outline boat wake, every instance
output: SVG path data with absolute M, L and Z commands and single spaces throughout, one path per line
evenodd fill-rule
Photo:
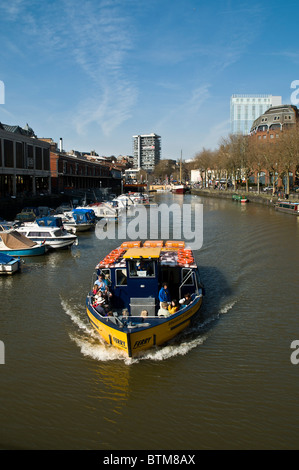
M 191 326 L 167 344 L 166 345 L 150 349 L 133 358 L 128 358 L 126 354 L 119 350 L 107 344 L 96 332 L 85 318 L 82 319 L 82 304 L 78 305 L 74 300 L 65 300 L 61 299 L 61 305 L 66 314 L 71 318 L 74 329 L 69 332 L 69 337 L 77 345 L 84 356 L 89 357 L 97 361 L 104 362 L 120 360 L 129 365 L 145 360 L 162 361 L 178 356 L 182 356 L 187 354 L 204 343 L 208 337 L 207 332 L 208 326 L 222 315 L 228 313 L 233 307 L 237 301 L 234 301 L 222 307 L 218 313 L 203 321 Z

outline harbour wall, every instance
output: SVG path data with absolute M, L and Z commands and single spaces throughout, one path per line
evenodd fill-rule
M 273 207 L 275 203 L 279 200 L 279 197 L 275 195 L 262 193 L 258 194 L 253 192 L 235 191 L 228 190 L 210 189 L 191 189 L 191 194 L 200 196 L 217 198 L 226 199 L 232 199 L 232 194 L 239 194 L 243 196 L 246 196 L 249 201 L 255 203 L 262 204 Z M 289 200 L 294 202 L 299 200 L 299 194 L 290 194 Z

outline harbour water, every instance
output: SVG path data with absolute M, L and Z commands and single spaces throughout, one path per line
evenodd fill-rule
M 0 449 L 101 449 L 108 450 L 127 449 L 146 450 L 221 449 L 299 449 L 299 404 L 297 399 L 299 391 L 299 366 L 291 362 L 291 343 L 299 338 L 298 307 L 299 303 L 298 272 L 299 218 L 252 203 L 244 205 L 232 201 L 184 195 L 161 194 L 156 196 L 156 202 L 177 203 L 202 203 L 204 208 L 203 247 L 195 252 L 206 294 L 200 316 L 194 324 L 171 344 L 148 352 L 140 359 L 124 358 L 121 353 L 103 344 L 89 324 L 85 312 L 85 296 L 91 286 L 92 274 L 96 263 L 118 243 L 112 240 L 99 241 L 93 232 L 79 233 L 79 245 L 68 250 L 49 253 L 45 256 L 26 259 L 22 273 L 0 279 L 0 340 L 5 344 L 5 364 L 0 364 Z

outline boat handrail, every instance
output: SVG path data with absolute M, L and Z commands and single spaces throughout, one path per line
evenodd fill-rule
M 190 267 L 189 270 L 189 272 L 185 277 L 183 280 L 183 281 L 179 287 L 179 296 L 180 300 L 182 298 L 181 291 L 182 288 L 188 279 L 192 276 L 193 271 Z M 186 267 L 185 269 L 187 269 Z M 197 290 L 198 292 L 198 289 Z
M 92 278 L 91 291 L 92 291 L 96 280 L 97 280 L 98 277 L 97 272 L 93 272 Z

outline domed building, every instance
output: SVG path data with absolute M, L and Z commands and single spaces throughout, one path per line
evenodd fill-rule
M 250 135 L 260 141 L 271 141 L 273 142 L 280 137 L 281 133 L 284 130 L 293 126 L 299 122 L 299 111 L 297 107 L 293 105 L 282 105 L 271 107 L 255 120 L 252 125 L 250 132 Z M 273 171 L 271 177 L 268 169 L 261 169 L 263 170 L 255 173 L 255 180 L 256 182 L 259 174 L 260 183 L 271 185 L 273 184 Z M 296 163 L 289 173 L 289 181 L 291 185 L 297 184 L 298 176 L 298 167 Z M 283 180 L 275 171 L 275 176 L 278 187 L 288 186 L 286 176 Z
M 295 124 L 299 119 L 299 112 L 296 106 L 292 105 L 282 105 L 270 108 L 255 120 L 252 125 L 250 132 L 251 135 L 255 134 L 259 134 L 259 138 L 263 138 L 266 139 L 267 137 L 272 138 L 278 137 L 280 131 L 281 131 L 285 128 Z

